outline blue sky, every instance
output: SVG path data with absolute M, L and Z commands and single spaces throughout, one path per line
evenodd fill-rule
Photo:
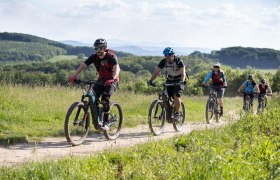
M 194 1 L 184 0 L 147 0 L 143 1 L 139 0 L 61 0 L 0 0 L 0 32 L 20 32 L 39 36 L 54 40 L 74 40 L 88 43 L 92 43 L 96 38 L 103 37 L 107 39 L 119 39 L 132 42 L 153 42 L 157 43 L 166 42 L 171 42 L 181 46 L 217 49 L 230 46 L 261 47 L 272 48 L 280 50 L 280 1 L 272 0 L 234 0 L 222 1 L 198 0 Z

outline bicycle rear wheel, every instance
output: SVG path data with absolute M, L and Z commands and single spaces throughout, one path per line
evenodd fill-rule
M 149 111 L 148 117 L 148 121 L 149 127 L 154 136 L 160 135 L 163 131 L 164 124 L 166 119 L 166 114 L 164 108 L 163 102 L 158 100 L 154 100 L 151 105 Z
M 85 138 L 86 138 L 89 131 L 90 123 L 90 117 L 89 112 L 86 112 L 86 109 L 84 103 L 78 102 L 74 102 L 69 108 L 66 115 L 64 125 L 64 131 L 67 141 L 70 145 L 75 146 L 79 145 L 84 142 Z
M 108 125 L 110 128 L 110 130 L 108 131 L 104 131 L 104 133 L 105 137 L 109 140 L 113 140 L 117 138 L 120 134 L 120 132 L 122 125 L 123 119 L 123 115 L 121 107 L 118 103 L 112 103 L 110 106 L 110 108 L 108 120 Z
M 179 119 L 173 122 L 173 126 L 176 131 L 178 132 L 182 130 L 184 122 L 185 122 L 185 118 L 186 116 L 185 111 L 185 107 L 183 102 L 181 102 L 181 105 L 179 111 Z
M 208 124 L 212 123 L 214 115 L 214 101 L 212 99 L 208 99 L 206 105 L 206 111 L 205 113 L 206 117 L 206 121 Z

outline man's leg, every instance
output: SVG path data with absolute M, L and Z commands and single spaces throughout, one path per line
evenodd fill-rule
M 179 116 L 180 106 L 181 108 L 181 102 L 180 98 L 183 93 L 184 89 L 185 86 L 183 85 L 178 85 L 180 86 L 176 86 L 175 85 L 173 94 L 174 100 L 175 110 L 174 119 L 177 120 L 178 120 Z
M 107 125 L 108 121 L 109 114 L 110 108 L 110 98 L 114 91 L 115 91 L 117 84 L 118 83 L 113 83 L 109 86 L 106 86 L 102 95 L 101 101 L 103 102 L 103 110 L 104 114 L 103 121 L 103 127 Z

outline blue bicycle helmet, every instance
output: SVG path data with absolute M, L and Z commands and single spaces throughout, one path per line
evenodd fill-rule
M 174 50 L 172 50 L 174 49 L 170 47 L 166 47 L 163 51 L 163 53 L 166 57 L 166 55 L 175 54 Z

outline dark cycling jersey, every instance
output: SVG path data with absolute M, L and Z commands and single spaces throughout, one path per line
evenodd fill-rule
M 182 59 L 179 58 L 175 56 L 174 59 L 174 60 L 171 64 L 166 61 L 166 59 L 162 59 L 158 65 L 159 68 L 161 69 L 165 68 L 165 70 L 167 77 L 168 80 L 181 80 L 181 75 L 180 68 L 185 67 L 185 66 Z
M 113 79 L 113 74 L 114 74 L 113 70 L 113 66 L 117 64 L 118 64 L 118 58 L 115 56 L 109 53 L 106 53 L 104 58 L 102 59 L 100 59 L 98 55 L 96 53 L 92 55 L 84 62 L 87 66 L 88 66 L 93 63 L 97 70 L 99 75 L 99 79 L 103 80 L 104 81 L 108 80 Z

